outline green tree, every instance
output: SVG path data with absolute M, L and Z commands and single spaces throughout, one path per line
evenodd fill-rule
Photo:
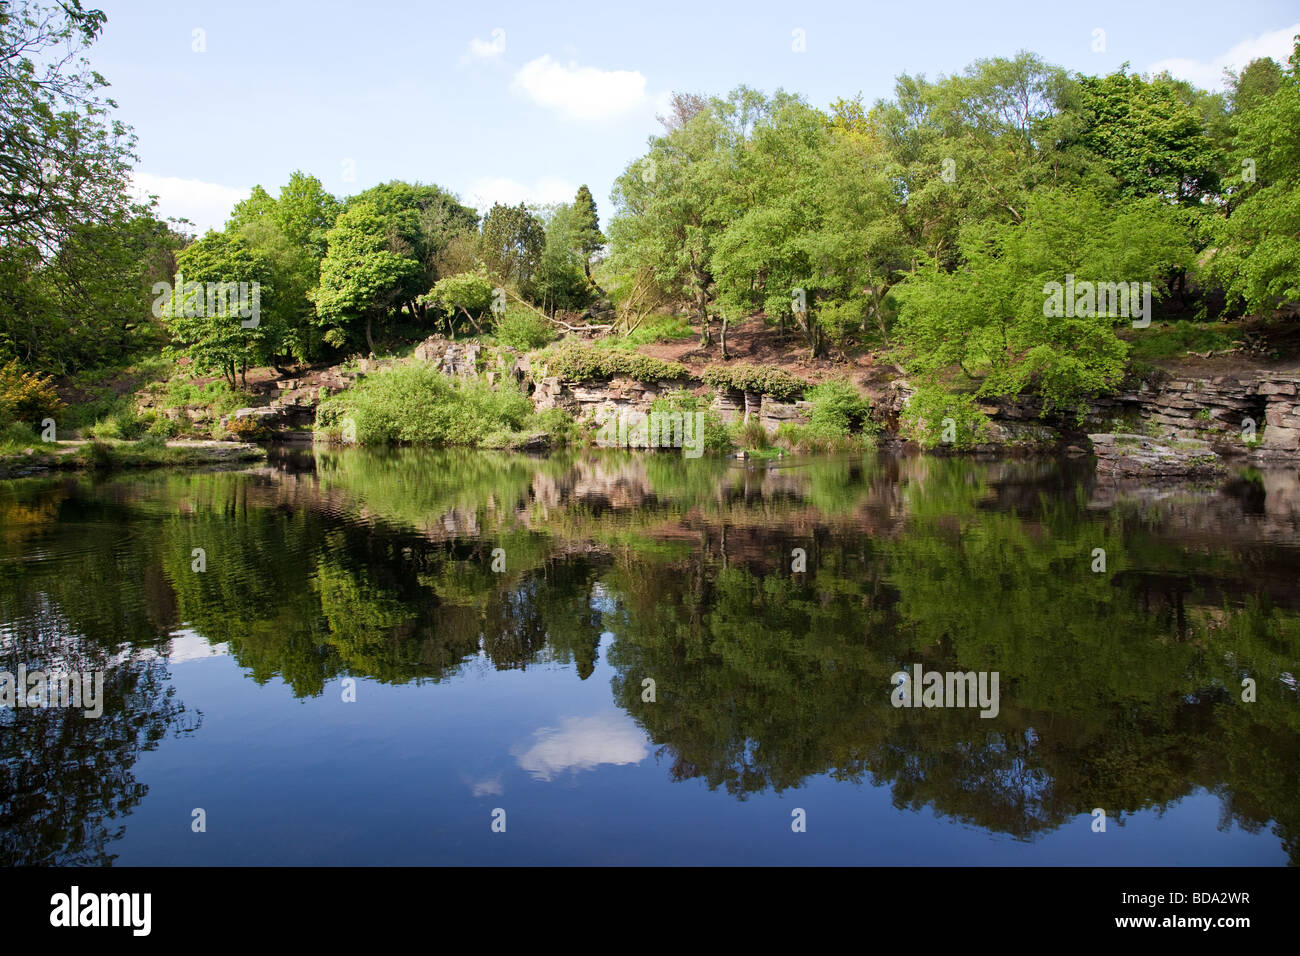
M 1078 407 L 1089 395 L 1111 390 L 1123 375 L 1126 346 L 1114 335 L 1120 309 L 1109 297 L 1103 307 L 1099 288 L 1088 307 L 1053 310 L 1048 306 L 1048 283 L 1065 284 L 1069 275 L 1090 283 L 1152 283 L 1152 297 L 1158 298 L 1157 278 L 1172 268 L 1189 266 L 1192 256 L 1188 229 L 1180 214 L 1161 199 L 1150 197 L 1115 208 L 1090 191 L 1049 189 L 1030 194 L 1020 223 L 974 222 L 962 228 L 959 244 L 963 265 L 955 271 L 947 271 L 933 258 L 901 286 L 900 330 L 911 369 L 924 375 L 941 376 L 956 367 L 977 384 L 979 396 L 1015 396 L 1029 391 L 1041 397 L 1045 410 Z
M 578 188 L 573 205 L 574 229 L 573 243 L 581 256 L 583 271 L 588 281 L 592 281 L 591 270 L 591 258 L 602 249 L 606 240 L 600 229 L 599 220 L 595 201 L 587 185 L 583 184 Z
M 1240 178 L 1239 199 L 1227 217 L 1212 224 L 1211 232 L 1216 247 L 1210 257 L 1210 273 L 1222 282 L 1230 300 L 1241 304 L 1249 314 L 1268 316 L 1276 309 L 1291 306 L 1300 299 L 1300 38 L 1273 95 L 1259 97 L 1237 119 L 1239 131 L 1235 151 Z
M 273 264 L 241 237 L 212 231 L 176 255 L 178 274 L 172 287 L 162 283 L 154 289 L 159 295 L 155 302 L 174 341 L 168 351 L 189 357 L 197 371 L 220 371 L 232 386 L 238 374 L 242 380 L 249 367 L 266 363 L 275 349 L 282 331 L 269 316 L 260 316 L 260 296 L 274 297 Z M 236 306 L 236 295 L 247 309 Z
M 341 204 L 323 188 L 318 179 L 295 170 L 276 200 L 259 186 L 255 186 L 250 197 L 235 205 L 226 230 L 240 235 L 273 264 L 275 291 L 273 300 L 264 301 L 263 307 L 284 333 L 276 351 L 305 362 L 320 352 L 321 340 L 320 326 L 310 294 L 319 281 L 322 262 L 328 250 L 327 234 L 339 215 Z
M 128 127 L 109 117 L 115 102 L 99 94 L 108 82 L 90 68 L 82 52 L 99 36 L 107 17 L 102 11 L 83 9 L 80 0 L 69 0 L 49 6 L 34 0 L 22 0 L 0 6 L 0 244 L 36 247 L 44 257 L 52 254 L 74 226 L 120 216 L 129 209 L 128 178 L 133 159 L 134 138 Z
M 1220 157 L 1197 112 L 1181 100 L 1174 85 L 1160 78 L 1150 81 L 1122 70 L 1104 77 L 1083 77 L 1080 82 L 1083 121 L 1078 134 L 1080 143 L 1100 158 L 1104 169 L 1116 180 L 1120 197 L 1164 196 L 1193 208 L 1218 190 Z
M 375 321 L 385 321 L 404 304 L 415 300 L 424 281 L 424 271 L 401 238 L 387 234 L 385 217 L 370 203 L 358 203 L 349 206 L 338 218 L 326 237 L 328 251 L 321 264 L 319 286 L 309 295 L 316 308 L 318 322 L 325 328 L 324 339 L 331 346 L 342 347 L 361 328 L 369 352 L 375 352 L 373 329 Z
M 545 228 L 541 220 L 525 207 L 523 203 L 513 207 L 495 203 L 484 218 L 480 238 L 480 256 L 489 274 L 504 284 L 515 284 L 525 296 L 531 292 L 531 285 L 536 275 L 545 244 Z

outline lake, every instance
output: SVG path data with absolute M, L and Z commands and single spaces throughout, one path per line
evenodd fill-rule
M 102 675 L 98 716 L 68 705 L 0 708 L 0 863 L 77 865 L 372 864 L 922 864 L 1283 865 L 1300 861 L 1300 483 L 1295 472 L 1249 472 L 1205 485 L 1118 486 L 1097 481 L 1088 462 L 888 455 L 756 462 L 597 451 L 554 457 L 410 449 L 274 452 L 267 464 L 241 470 L 0 481 L 0 672 Z M 953 698 L 950 675 L 969 675 L 972 699 Z M 984 692 L 996 687 L 996 706 L 975 704 L 976 675 Z M 915 675 L 939 674 L 932 699 Z

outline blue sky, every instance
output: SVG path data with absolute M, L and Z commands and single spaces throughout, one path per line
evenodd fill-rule
M 931 76 L 959 71 L 975 59 L 1030 50 L 1073 71 L 1107 72 L 1127 61 L 1138 72 L 1165 67 L 1204 86 L 1217 86 L 1224 65 L 1239 67 L 1261 53 L 1284 61 L 1300 22 L 1297 1 L 1223 2 L 980 3 L 927 0 L 912 3 L 824 2 L 486 3 L 338 2 L 95 0 L 109 16 L 103 37 L 90 51 L 91 64 L 108 79 L 122 119 L 139 135 L 137 185 L 160 195 L 163 215 L 185 215 L 202 227 L 220 226 L 233 202 L 258 183 L 275 194 L 295 168 L 310 172 L 340 196 L 395 178 L 438 183 L 472 203 L 568 201 L 579 183 L 588 183 L 606 220 L 612 182 L 659 128 L 654 117 L 672 90 L 720 95 L 740 84 L 802 93 L 815 106 L 862 92 L 868 102 L 891 93 L 894 77 L 903 71 Z

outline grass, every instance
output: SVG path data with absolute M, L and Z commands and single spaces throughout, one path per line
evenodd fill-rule
M 1151 362 L 1184 358 L 1188 352 L 1222 351 L 1233 347 L 1235 328 L 1216 321 L 1206 322 L 1179 321 L 1172 323 L 1163 323 L 1144 330 L 1134 330 L 1122 336 L 1129 344 L 1128 358 L 1132 362 Z
M 595 346 L 601 348 L 613 348 L 631 350 L 643 345 L 681 341 L 696 338 L 699 334 L 683 316 L 671 316 L 659 316 L 644 321 L 629 333 L 610 335 L 597 340 Z

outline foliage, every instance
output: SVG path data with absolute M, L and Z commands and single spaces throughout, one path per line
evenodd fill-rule
M 338 218 L 326 237 L 328 250 L 321 264 L 320 283 L 311 296 L 327 343 L 339 348 L 354 340 L 359 329 L 364 329 L 364 340 L 370 351 L 374 353 L 373 322 L 386 319 L 402 304 L 414 300 L 422 290 L 424 273 L 420 264 L 396 237 L 388 235 L 384 217 L 374 204 L 359 202 L 348 207 Z
M 0 247 L 8 250 L 36 250 L 41 259 L 53 256 L 69 233 L 84 225 L 121 219 L 131 211 L 128 180 L 135 142 L 129 129 L 109 116 L 114 103 L 99 93 L 109 83 L 89 66 L 83 52 L 101 33 L 106 17 L 102 10 L 84 10 L 79 2 L 50 4 L 27 0 L 19 3 L 6 3 L 0 13 L 0 108 L 4 109 L 0 132 L 0 171 L 6 186 L 0 192 Z
M 536 356 L 537 363 L 544 367 L 549 375 L 557 376 L 565 381 L 588 382 L 607 379 L 620 375 L 642 382 L 650 382 L 688 378 L 688 370 L 679 363 L 667 362 L 651 357 L 619 350 L 593 348 L 567 340 Z
M 274 297 L 273 265 L 243 238 L 213 231 L 176 255 L 178 272 L 173 284 L 160 283 L 155 292 L 161 293 L 155 303 L 174 341 L 168 354 L 189 356 L 195 370 L 220 372 L 232 386 L 238 374 L 243 376 L 250 367 L 266 363 L 279 348 L 284 331 L 278 317 L 260 315 L 261 296 Z
M 743 363 L 710 365 L 702 372 L 702 381 L 716 389 L 765 394 L 782 401 L 792 401 L 802 396 L 807 386 L 806 382 L 791 374 L 780 369 Z
M 1208 228 L 1217 247 L 1211 254 L 1209 272 L 1223 284 L 1230 300 L 1240 303 L 1251 315 L 1270 316 L 1275 309 L 1300 301 L 1300 39 L 1297 43 L 1288 70 L 1279 77 L 1276 91 L 1269 95 L 1262 91 L 1243 103 L 1248 107 L 1238 118 L 1239 130 L 1235 152 L 1239 171 L 1254 167 L 1254 182 L 1243 181 L 1229 217 L 1213 221 Z
M 466 317 L 478 329 L 480 320 L 486 317 L 493 305 L 494 289 L 492 281 L 484 273 L 463 273 L 439 279 L 430 291 L 416 299 L 419 304 L 430 307 L 445 314 L 449 334 L 454 337 L 458 312 Z
M 0 366 L 0 425 L 7 425 L 16 421 L 35 427 L 47 417 L 55 417 L 65 406 L 55 391 L 52 378 L 38 373 L 24 371 L 19 365 L 17 359 L 13 359 Z
M 813 403 L 808 424 L 820 433 L 846 435 L 865 430 L 874 430 L 870 403 L 849 380 L 840 378 L 826 381 L 808 389 L 808 399 Z
M 394 366 L 361 380 L 349 390 L 330 396 L 317 407 L 317 429 L 328 433 L 354 427 L 356 443 L 367 445 L 408 443 L 441 446 L 477 444 L 494 431 L 522 429 L 533 408 L 528 398 L 508 382 L 495 389 L 478 377 L 453 380 L 425 362 Z
M 480 256 L 490 275 L 500 280 L 503 284 L 514 283 L 522 290 L 528 291 L 538 271 L 546 238 L 544 224 L 522 203 L 513 207 L 495 203 L 484 218 L 479 239 Z
M 951 392 L 933 383 L 924 383 L 912 394 L 900 416 L 900 435 L 915 441 L 925 448 L 948 447 L 956 449 L 967 449 L 982 442 L 988 434 L 989 423 L 972 394 Z M 950 423 L 952 427 L 952 442 L 945 441 L 945 429 Z
M 1178 214 L 1156 198 L 1130 201 L 1121 211 L 1109 208 L 1092 192 L 1045 189 L 1030 195 L 1020 223 L 969 223 L 961 228 L 959 248 L 966 265 L 950 272 L 929 261 L 898 291 L 902 302 L 899 323 L 907 363 L 914 372 L 932 376 L 956 366 L 969 378 L 979 380 L 978 394 L 988 396 L 1039 395 L 1045 409 L 1079 407 L 1088 396 L 1112 390 L 1123 377 L 1125 346 L 1115 333 L 1116 323 L 1127 320 L 1099 305 L 1055 313 L 1049 307 L 1048 283 L 1067 284 L 1070 276 L 1093 283 L 1150 283 L 1153 301 L 1159 296 L 1158 277 L 1166 270 L 1189 261 L 1190 253 Z M 1126 313 L 1132 300 L 1122 297 Z
M 273 292 L 265 297 L 262 306 L 279 332 L 275 351 L 305 362 L 320 354 L 323 343 L 310 293 L 319 281 L 321 264 L 328 250 L 327 234 L 337 219 L 342 207 L 339 201 L 325 190 L 318 178 L 294 171 L 277 198 L 273 198 L 260 186 L 255 186 L 250 197 L 236 204 L 226 228 L 227 233 L 241 236 L 255 251 L 265 257 L 272 266 Z
M 695 395 L 684 389 L 678 389 L 654 399 L 650 406 L 650 413 L 702 413 L 703 447 L 705 451 L 712 453 L 724 453 L 733 449 L 732 430 L 708 404 L 707 399 Z
M 530 308 L 510 304 L 498 318 L 493 328 L 493 336 L 500 343 L 523 352 L 539 349 L 555 339 L 555 331 L 546 319 Z

